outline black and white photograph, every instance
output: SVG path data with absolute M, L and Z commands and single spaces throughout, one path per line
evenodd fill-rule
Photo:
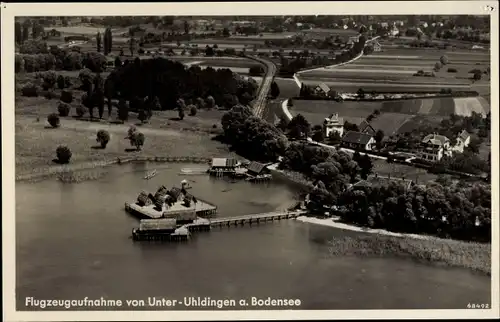
M 441 317 L 498 317 L 498 144 L 498 4 L 493 1 L 353 2 L 166 3 L 128 3 L 2 4 L 2 49 L 3 295 L 7 321 L 147 319 L 193 320 L 259 318 L 305 319 L 361 317 Z

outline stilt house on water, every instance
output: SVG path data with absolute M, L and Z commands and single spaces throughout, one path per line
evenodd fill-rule
M 132 236 L 134 240 L 160 240 L 181 241 L 185 241 L 190 238 L 190 234 L 188 230 L 184 227 L 177 228 L 177 223 L 175 219 L 144 219 L 140 221 L 140 225 L 138 229 L 133 229 Z
M 209 172 L 211 175 L 222 176 L 227 174 L 232 175 L 236 174 L 236 169 L 238 165 L 238 163 L 236 159 L 232 158 L 213 158 Z
M 248 165 L 246 175 L 247 173 L 247 180 L 252 181 L 259 181 L 270 180 L 271 178 L 270 170 L 267 167 L 267 165 L 257 162 L 252 162 Z

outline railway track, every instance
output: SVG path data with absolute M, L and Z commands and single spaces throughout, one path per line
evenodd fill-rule
M 255 61 L 265 66 L 266 71 L 259 89 L 257 97 L 254 101 L 253 106 L 253 110 L 256 117 L 262 118 L 266 107 L 267 99 L 267 94 L 269 93 L 271 85 L 274 79 L 277 69 L 274 63 L 270 61 L 262 59 L 258 57 L 252 56 L 246 56 L 246 57 Z

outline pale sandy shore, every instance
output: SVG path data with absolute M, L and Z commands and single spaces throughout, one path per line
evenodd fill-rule
M 414 234 L 408 234 L 396 233 L 380 229 L 374 229 L 364 228 L 339 222 L 339 218 L 327 218 L 323 219 L 311 217 L 304 216 L 300 216 L 295 219 L 301 222 L 314 224 L 341 229 L 360 232 L 376 234 L 395 237 L 404 237 L 418 239 L 431 240 L 429 239 L 442 240 L 439 238 L 429 236 Z

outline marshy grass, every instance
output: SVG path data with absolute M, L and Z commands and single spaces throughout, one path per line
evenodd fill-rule
M 359 235 L 354 237 L 350 236 L 336 236 L 331 240 L 330 251 L 331 255 L 344 256 L 370 256 L 374 257 L 389 256 L 408 258 L 421 262 L 446 266 L 470 269 L 491 276 L 491 244 L 487 244 L 430 238 L 428 239 L 417 239 L 406 237 L 398 237 L 378 235 Z
M 93 180 L 97 180 L 105 176 L 109 172 L 103 168 L 94 168 L 96 169 L 84 170 L 69 170 L 58 173 L 56 179 L 64 183 L 79 183 L 85 181 Z

